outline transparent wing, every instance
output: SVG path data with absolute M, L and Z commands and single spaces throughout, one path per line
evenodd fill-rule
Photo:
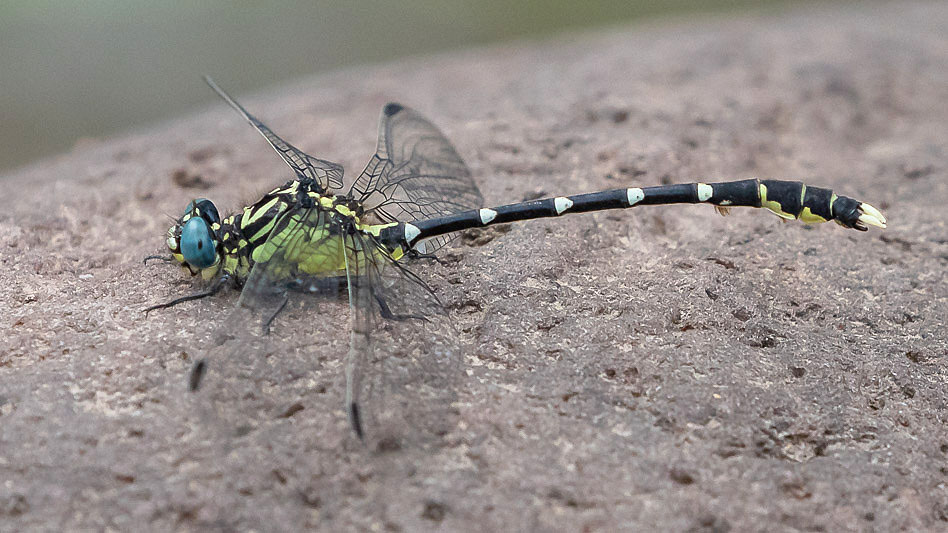
M 257 260 L 240 295 L 240 303 L 251 308 L 268 322 L 286 307 L 297 310 L 301 304 L 309 323 L 342 322 L 341 317 L 326 316 L 313 309 L 313 296 L 328 296 L 335 299 L 348 294 L 350 317 L 349 348 L 345 365 L 346 388 L 345 407 L 355 432 L 374 448 L 385 448 L 425 445 L 448 432 L 457 419 L 453 403 L 459 371 L 460 354 L 440 303 L 422 279 L 394 260 L 374 239 L 359 232 L 346 231 L 345 221 L 314 207 L 296 206 L 282 216 L 256 255 Z
M 343 182 L 343 167 L 336 163 L 313 157 L 298 149 L 285 141 L 247 111 L 209 77 L 205 75 L 204 80 L 214 91 L 242 116 L 263 136 L 282 158 L 294 171 L 300 180 L 309 179 L 318 186 L 317 192 L 324 193 L 332 189 L 342 188 Z
M 455 402 L 460 374 L 460 354 L 453 331 L 442 306 L 425 282 L 394 260 L 369 237 L 357 233 L 347 237 L 350 305 L 352 327 L 347 367 L 347 406 L 355 428 L 374 449 L 388 450 L 406 447 L 428 447 L 451 431 L 459 418 Z
M 338 295 L 345 287 L 345 268 L 343 249 L 342 228 L 337 220 L 325 212 L 314 207 L 298 205 L 285 212 L 276 223 L 267 240 L 254 254 L 255 263 L 241 292 L 239 305 L 277 313 L 285 305 L 291 293 L 327 294 Z
M 483 207 L 483 198 L 467 167 L 452 145 L 436 127 L 415 111 L 391 102 L 383 108 L 380 120 L 377 151 L 349 191 L 349 195 L 362 202 L 367 212 L 374 213 L 385 222 L 420 220 Z M 454 237 L 447 235 L 428 240 L 424 252 L 433 252 Z
M 364 441 L 366 425 L 374 430 L 377 425 L 377 411 L 371 408 L 367 409 L 363 401 L 375 397 L 378 392 L 379 382 L 372 379 L 371 369 L 379 364 L 374 360 L 374 351 L 371 337 L 374 327 L 372 292 L 370 284 L 364 278 L 363 271 L 367 270 L 365 262 L 366 257 L 360 241 L 353 239 L 351 235 L 346 241 L 345 262 L 350 314 L 350 342 L 346 360 L 346 381 L 345 404 L 350 423 L 359 438 Z M 367 372 L 370 379 L 366 379 Z

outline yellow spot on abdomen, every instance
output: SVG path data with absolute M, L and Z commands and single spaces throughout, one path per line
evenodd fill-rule
M 821 223 L 828 221 L 821 216 L 815 214 L 811 211 L 809 207 L 804 207 L 799 218 L 802 221 L 807 224 Z
M 782 206 L 779 202 L 767 200 L 767 186 L 761 183 L 759 186 L 759 191 L 761 203 L 761 207 L 765 208 L 782 218 L 792 220 L 796 218 L 795 216 L 782 210 Z

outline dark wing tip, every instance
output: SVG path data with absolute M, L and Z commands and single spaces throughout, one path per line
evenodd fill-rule
M 193 367 L 189 377 L 189 390 L 193 392 L 197 391 L 206 372 L 206 360 L 202 358 L 203 359 L 198 360 Z
M 383 109 L 383 113 L 387 116 L 391 116 L 399 112 L 405 108 L 401 105 L 396 103 L 387 103 Z
M 358 403 L 352 402 L 349 406 L 349 413 L 350 423 L 359 440 L 364 442 L 364 435 Z

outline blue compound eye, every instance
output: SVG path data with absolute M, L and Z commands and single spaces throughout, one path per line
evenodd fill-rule
M 182 229 L 180 239 L 180 247 L 181 253 L 187 263 L 197 268 L 206 268 L 214 264 L 217 256 L 215 242 L 212 233 L 205 220 L 196 216 L 188 220 Z

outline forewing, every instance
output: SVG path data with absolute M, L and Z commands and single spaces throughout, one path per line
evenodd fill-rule
M 208 85 L 223 99 L 242 116 L 263 136 L 282 158 L 294 171 L 299 179 L 309 179 L 318 186 L 317 192 L 324 193 L 332 189 L 342 188 L 343 182 L 343 167 L 336 163 L 313 157 L 298 149 L 285 141 L 247 111 L 209 77 L 205 76 L 204 78 Z
M 348 193 L 362 202 L 367 212 L 373 213 L 386 222 L 421 220 L 482 207 L 483 198 L 467 167 L 452 145 L 436 127 L 415 111 L 391 102 L 383 108 L 380 120 L 377 151 Z M 424 251 L 429 253 L 444 245 L 453 237 L 446 235 L 427 240 Z

